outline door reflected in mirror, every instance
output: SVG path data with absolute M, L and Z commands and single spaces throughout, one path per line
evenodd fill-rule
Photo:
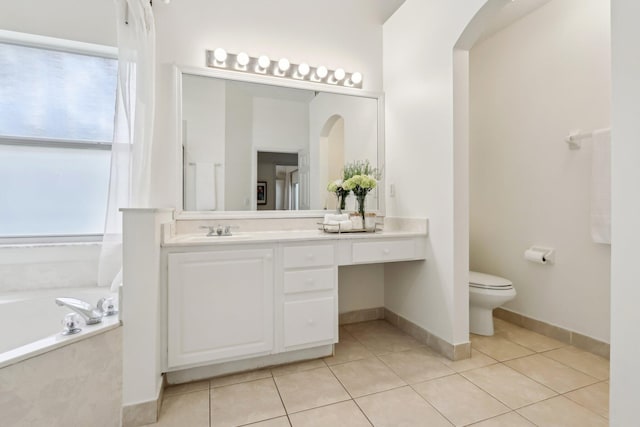
M 271 188 L 274 195 L 272 198 L 267 196 L 264 201 L 260 201 L 258 196 L 257 210 L 299 210 L 299 167 L 298 163 L 299 159 L 298 153 L 268 152 L 258 151 L 257 156 L 257 170 L 258 182 L 264 182 L 267 188 Z
M 183 73 L 181 109 L 183 172 L 183 209 L 188 211 L 316 210 L 337 208 L 335 196 L 326 190 L 328 182 L 341 178 L 344 164 L 356 160 L 368 160 L 374 165 L 380 166 L 378 162 L 378 99 L 374 98 L 267 85 L 200 75 Z M 367 197 L 368 210 L 380 209 L 376 190 Z M 256 182 L 265 182 L 265 199 L 260 201 L 256 186 Z

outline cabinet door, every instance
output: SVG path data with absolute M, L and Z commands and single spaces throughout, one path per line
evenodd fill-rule
M 173 253 L 168 255 L 168 363 L 170 368 L 216 361 L 245 356 L 271 353 L 273 346 L 273 249 L 256 249 L 252 250 L 234 250 L 194 253 Z

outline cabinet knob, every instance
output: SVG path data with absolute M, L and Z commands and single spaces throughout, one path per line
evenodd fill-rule
M 386 256 L 387 255 L 390 253 L 390 249 L 386 248 L 383 250 L 383 252 Z
M 314 259 L 314 255 L 312 254 L 307 254 L 306 257 L 307 260 L 312 260 Z
M 311 278 L 309 278 L 305 280 L 305 283 L 308 285 L 312 285 L 314 284 L 314 280 Z
M 310 319 L 307 320 L 307 324 L 310 325 L 314 324 L 314 320 L 310 318 Z

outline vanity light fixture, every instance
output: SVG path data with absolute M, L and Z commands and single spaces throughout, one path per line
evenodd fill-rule
M 345 78 L 346 74 L 344 70 L 345 69 L 339 68 L 333 72 L 333 76 L 332 83 L 336 83 L 337 84 L 339 83 Z
M 324 66 L 319 66 L 316 70 L 315 75 L 318 80 L 322 80 L 326 78 L 328 74 L 328 69 Z
M 285 73 L 289 70 L 290 66 L 290 64 L 289 60 L 285 58 L 281 58 L 278 62 L 278 68 L 281 72 Z
M 324 65 L 313 67 L 306 63 L 295 64 L 290 62 L 286 57 L 273 62 L 266 54 L 258 57 L 253 57 L 244 52 L 236 54 L 228 53 L 222 47 L 214 50 L 206 50 L 206 65 L 213 68 L 218 68 L 236 71 L 267 75 L 278 77 L 295 79 L 354 88 L 362 88 L 363 77 L 360 72 L 347 73 L 342 67 L 331 71 Z
M 309 73 L 310 72 L 310 68 L 308 64 L 306 63 L 302 63 L 298 65 L 297 70 L 298 75 L 302 78 L 306 77 Z
M 248 64 L 250 59 L 247 53 L 243 52 L 240 52 L 236 57 L 236 62 L 242 69 L 246 69 L 246 67 Z
M 264 73 L 266 72 L 271 63 L 271 61 L 269 57 L 265 55 L 263 55 L 258 58 L 257 63 L 258 66 L 257 69 L 259 72 Z
M 349 84 L 350 82 L 350 85 L 359 85 L 362 81 L 362 74 L 358 72 L 354 72 L 348 81 Z
M 214 50 L 213 55 L 215 60 L 217 64 L 222 65 L 224 65 L 228 55 L 227 54 L 225 50 L 221 48 L 218 48 Z

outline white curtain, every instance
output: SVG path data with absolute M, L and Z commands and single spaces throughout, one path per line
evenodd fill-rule
M 99 265 L 98 286 L 111 286 L 114 291 L 122 283 L 122 216 L 118 209 L 128 207 L 150 207 L 151 164 L 154 108 L 155 74 L 155 29 L 152 9 L 148 0 L 114 0 L 117 12 L 118 44 L 118 74 L 114 136 L 112 148 L 110 185 L 104 236 Z

